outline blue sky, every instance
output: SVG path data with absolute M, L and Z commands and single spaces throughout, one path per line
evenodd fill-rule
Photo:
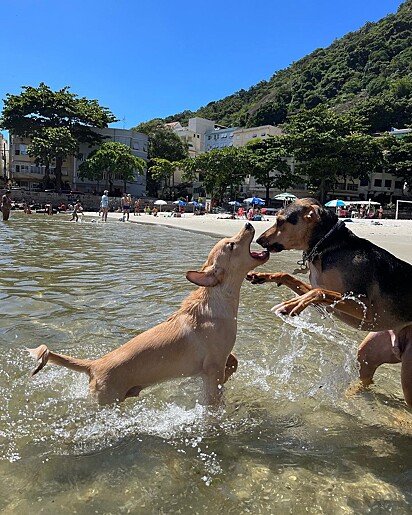
M 195 110 L 211 101 L 220 99 L 241 89 L 246 89 L 320 47 L 325 47 L 348 32 L 357 30 L 368 21 L 376 21 L 390 13 L 395 13 L 402 0 L 320 0 L 313 2 L 306 0 L 282 0 L 199 2 L 190 1 L 88 0 L 65 2 L 53 0 L 15 0 L 2 7 L 1 37 L 2 63 L 0 78 L 0 99 L 4 99 L 6 93 L 19 94 L 23 85 L 37 86 L 42 80 L 54 90 L 69 85 L 72 92 L 85 97 L 98 99 L 101 105 L 108 107 L 120 120 L 115 126 L 128 128 L 156 117 L 164 117 L 188 109 Z

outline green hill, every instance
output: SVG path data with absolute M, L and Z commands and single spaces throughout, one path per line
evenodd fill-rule
M 353 111 L 366 118 L 372 132 L 389 130 L 391 126 L 400 127 L 412 125 L 412 0 L 406 0 L 399 8 L 396 14 L 389 15 L 375 23 L 368 22 L 358 31 L 349 33 L 325 49 L 320 48 L 283 70 L 278 71 L 267 81 L 262 81 L 247 90 L 241 90 L 218 101 L 212 102 L 194 112 L 188 110 L 166 118 L 165 122 L 178 121 L 185 123 L 191 117 L 198 116 L 214 120 L 222 125 L 248 127 L 269 124 L 282 124 L 290 114 L 303 109 L 309 109 L 323 103 L 339 111 Z

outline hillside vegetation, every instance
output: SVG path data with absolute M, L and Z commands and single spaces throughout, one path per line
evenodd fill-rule
M 185 111 L 166 118 L 165 122 L 178 121 L 185 123 L 191 117 L 198 116 L 214 120 L 218 123 L 227 126 L 249 127 L 270 124 L 280 124 L 286 121 L 290 114 L 322 104 L 341 112 L 352 112 L 365 118 L 371 132 L 388 130 L 392 127 L 403 127 L 412 125 L 412 0 L 406 0 L 399 8 L 396 14 L 389 15 L 375 23 L 368 22 L 358 31 L 349 33 L 325 49 L 320 48 L 283 70 L 278 71 L 267 81 L 262 81 L 247 90 L 241 90 L 221 100 L 212 102 L 196 111 Z

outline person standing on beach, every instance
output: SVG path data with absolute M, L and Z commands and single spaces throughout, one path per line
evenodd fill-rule
M 104 193 L 101 198 L 102 219 L 102 221 L 107 221 L 108 210 L 109 208 L 109 203 L 108 190 L 104 190 Z
M 129 220 L 131 205 L 131 196 L 124 193 L 121 200 L 121 205 L 124 219 L 126 217 L 127 222 Z
M 3 216 L 3 221 L 7 221 L 9 218 L 12 205 L 11 194 L 11 190 L 6 190 L 5 194 L 2 197 L 1 208 Z
M 140 203 L 140 199 L 137 199 L 134 204 L 134 216 L 140 216 L 140 209 L 141 205 Z

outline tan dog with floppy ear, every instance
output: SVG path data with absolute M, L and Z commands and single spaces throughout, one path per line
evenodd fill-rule
M 123 401 L 128 397 L 138 396 L 141 390 L 156 383 L 178 377 L 201 376 L 203 380 L 207 404 L 216 403 L 220 397 L 223 384 L 237 368 L 237 360 L 231 353 L 236 339 L 238 306 L 241 286 L 247 272 L 268 261 L 269 252 L 250 252 L 250 246 L 255 232 L 253 226 L 248 223 L 235 237 L 223 239 L 215 245 L 201 271 L 187 271 L 187 279 L 199 286 L 182 304 L 179 310 L 173 314 L 164 322 L 140 334 L 122 346 L 96 360 L 78 359 L 52 352 L 44 344 L 29 352 L 40 362 L 33 375 L 42 369 L 48 361 L 89 375 L 89 388 L 100 404 Z

